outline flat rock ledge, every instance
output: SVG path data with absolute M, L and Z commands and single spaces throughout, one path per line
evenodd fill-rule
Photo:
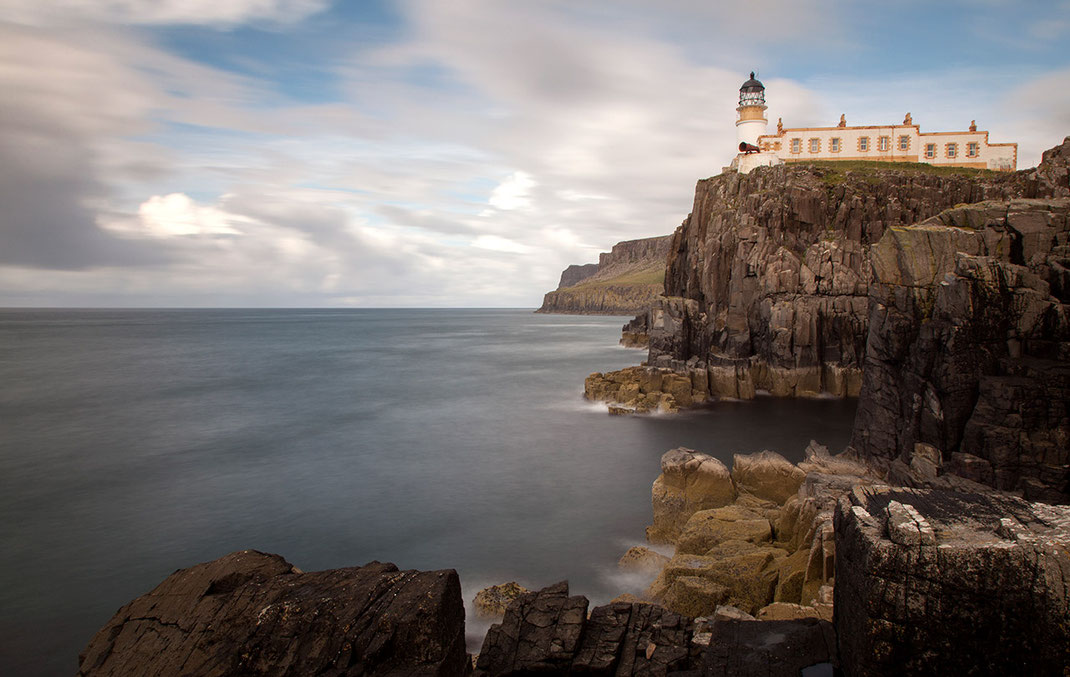
M 911 674 L 969 675 L 1065 675 L 1070 662 L 1070 507 L 1028 502 L 1012 495 L 983 489 L 977 492 L 861 486 L 838 500 L 835 516 L 836 546 L 835 612 L 841 656 L 852 677 L 872 677 Z
M 306 675 L 465 675 L 472 665 L 465 649 L 464 609 L 456 571 L 399 571 L 394 564 L 374 562 L 361 567 L 302 573 L 281 557 L 247 549 L 173 573 L 152 591 L 123 606 L 92 639 L 81 654 L 78 675 L 98 677 L 109 675 L 199 676 Z

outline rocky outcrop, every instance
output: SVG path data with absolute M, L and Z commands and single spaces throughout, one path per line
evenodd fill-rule
M 175 572 L 150 592 L 127 604 L 93 637 L 80 656 L 79 675 L 243 675 L 324 674 L 464 675 L 469 664 L 464 637 L 464 610 L 456 571 L 399 571 L 395 565 L 375 562 L 362 567 L 302 573 L 279 556 L 248 550 Z
M 632 319 L 622 327 L 622 336 L 620 340 L 620 344 L 626 347 L 644 348 L 648 346 L 649 342 L 648 329 L 648 314 L 644 312 Z
M 1064 675 L 1070 655 L 1070 508 L 1034 503 L 988 490 L 976 492 L 884 488 L 853 491 L 839 500 L 835 517 L 837 544 L 835 612 L 842 661 L 849 674 L 858 677 L 878 677 L 909 674 L 971 675 L 976 674 Z
M 573 264 L 569 266 L 562 272 L 557 290 L 576 285 L 597 273 L 599 269 L 599 263 L 594 263 L 590 264 Z
M 570 596 L 566 581 L 539 591 L 523 595 L 509 606 L 502 623 L 491 627 L 479 655 L 475 672 L 476 676 L 503 677 L 536 674 L 558 675 L 575 674 L 594 674 L 624 677 L 634 675 L 666 675 L 698 667 L 702 646 L 693 643 L 693 621 L 655 605 L 619 602 L 597 607 L 587 614 L 588 600 L 581 596 Z
M 761 389 L 780 396 L 807 396 L 825 392 L 847 397 L 860 393 L 868 327 L 869 245 L 879 241 L 886 230 L 919 222 L 955 205 L 1020 198 L 1044 198 L 1066 194 L 1070 140 L 1047 152 L 1039 167 L 1011 174 L 919 165 L 913 169 L 839 169 L 835 163 L 762 168 L 745 175 L 730 172 L 698 182 L 693 210 L 673 235 L 666 268 L 665 293 L 649 312 L 649 366 L 667 368 L 707 385 L 696 389 L 710 397 L 750 398 Z
M 669 557 L 643 546 L 632 546 L 618 561 L 619 570 L 648 576 L 652 579 L 669 561 Z
M 915 226 L 889 229 L 871 251 L 874 279 L 870 287 L 870 324 L 864 383 L 850 447 L 890 473 L 889 481 L 923 487 L 950 472 L 1003 489 L 1021 492 L 1028 499 L 1070 503 L 1070 198 L 981 203 L 951 209 Z
M 473 606 L 476 617 L 493 620 L 502 618 L 508 605 L 522 594 L 531 592 L 514 581 L 502 584 L 491 586 L 478 592 L 473 600 Z
M 595 271 L 590 271 L 592 264 L 581 266 L 571 266 L 563 272 L 559 288 L 546 294 L 542 305 L 537 312 L 547 313 L 629 315 L 647 311 L 662 292 L 666 257 L 669 243 L 669 235 L 621 242 L 615 245 L 610 252 L 601 254 Z
M 793 609 L 796 616 L 831 617 L 831 592 L 836 556 L 832 519 L 837 499 L 859 485 L 877 481 L 870 469 L 850 457 L 830 455 L 827 449 L 811 441 L 804 462 L 796 466 L 774 452 L 766 451 L 748 455 L 735 455 L 731 473 L 718 459 L 685 448 L 675 449 L 662 456 L 662 473 L 651 488 L 654 523 L 647 531 L 649 541 L 675 544 L 676 550 L 647 591 L 645 596 L 676 612 L 697 617 L 713 614 L 721 605 L 732 605 L 752 615 L 774 603 L 788 604 L 766 612 L 784 618 L 785 609 Z
M 674 543 L 690 517 L 698 511 L 726 506 L 736 499 L 736 490 L 728 469 L 721 461 L 711 456 L 681 447 L 666 452 L 661 459 L 661 473 L 653 483 L 652 496 L 653 524 L 647 530 L 647 538 L 653 543 Z

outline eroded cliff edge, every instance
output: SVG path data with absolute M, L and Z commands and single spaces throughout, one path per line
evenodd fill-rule
M 646 312 L 664 291 L 663 282 L 670 235 L 619 242 L 610 252 L 600 254 L 599 264 L 573 265 L 563 271 L 558 289 L 546 294 L 542 305 L 537 312 L 546 313 L 625 315 Z
M 693 210 L 673 236 L 666 268 L 665 297 L 656 304 L 650 316 L 650 365 L 680 368 L 683 364 L 710 370 L 711 396 L 749 397 L 758 389 L 785 396 L 830 393 L 847 397 L 859 394 L 866 343 L 870 247 L 889 229 L 917 223 L 957 205 L 993 200 L 1055 196 L 1050 166 L 1012 174 L 912 165 L 886 169 L 876 167 L 848 170 L 827 163 L 764 169 L 745 175 L 728 173 L 698 182 Z

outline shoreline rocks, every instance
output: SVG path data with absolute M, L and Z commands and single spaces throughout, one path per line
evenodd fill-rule
M 798 467 L 772 451 L 734 456 L 731 473 L 718 459 L 686 448 L 673 449 L 662 456 L 662 472 L 652 486 L 653 525 L 647 529 L 648 541 L 675 545 L 676 550 L 647 591 L 646 596 L 676 612 L 693 616 L 707 616 L 723 605 L 733 605 L 752 615 L 778 602 L 793 607 L 772 607 L 766 612 L 779 618 L 804 616 L 827 617 L 831 612 L 831 592 L 835 563 L 835 546 L 832 522 L 835 500 L 858 485 L 877 482 L 869 469 L 848 456 L 831 456 L 827 449 L 812 441 Z
M 476 617 L 486 620 L 493 620 L 500 619 L 504 614 L 506 609 L 511 602 L 521 595 L 530 591 L 514 581 L 488 587 L 478 592 L 473 600 L 473 607 Z
M 375 562 L 359 567 L 302 573 L 279 556 L 246 550 L 175 572 L 153 590 L 123 606 L 90 641 L 80 655 L 78 676 L 153 674 L 163 677 L 170 675 L 371 674 L 464 675 L 470 665 L 464 639 L 464 610 L 457 573 L 453 570 L 431 571 L 399 571 L 395 565 Z
M 906 674 L 1003 674 L 1062 675 L 1070 663 L 1070 507 L 1034 503 L 986 488 L 980 492 L 882 487 L 861 489 L 838 499 L 835 522 L 838 555 L 836 565 L 835 610 L 842 659 L 858 677 L 881 677 Z

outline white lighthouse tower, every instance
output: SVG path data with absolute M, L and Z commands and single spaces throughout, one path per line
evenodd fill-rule
M 768 122 L 765 116 L 765 86 L 755 78 L 755 72 L 750 72 L 750 78 L 740 88 L 739 102 L 736 109 L 737 115 L 736 127 L 737 131 L 738 153 L 730 168 L 745 174 L 756 167 L 780 164 L 783 162 L 776 153 L 760 151 L 758 144 L 759 137 L 766 133 Z
M 739 104 L 736 109 L 738 114 L 736 124 L 738 142 L 757 146 L 759 136 L 766 133 L 768 122 L 765 116 L 766 107 L 765 102 L 765 89 L 763 84 L 755 78 L 755 72 L 750 72 L 750 78 L 740 88 Z

